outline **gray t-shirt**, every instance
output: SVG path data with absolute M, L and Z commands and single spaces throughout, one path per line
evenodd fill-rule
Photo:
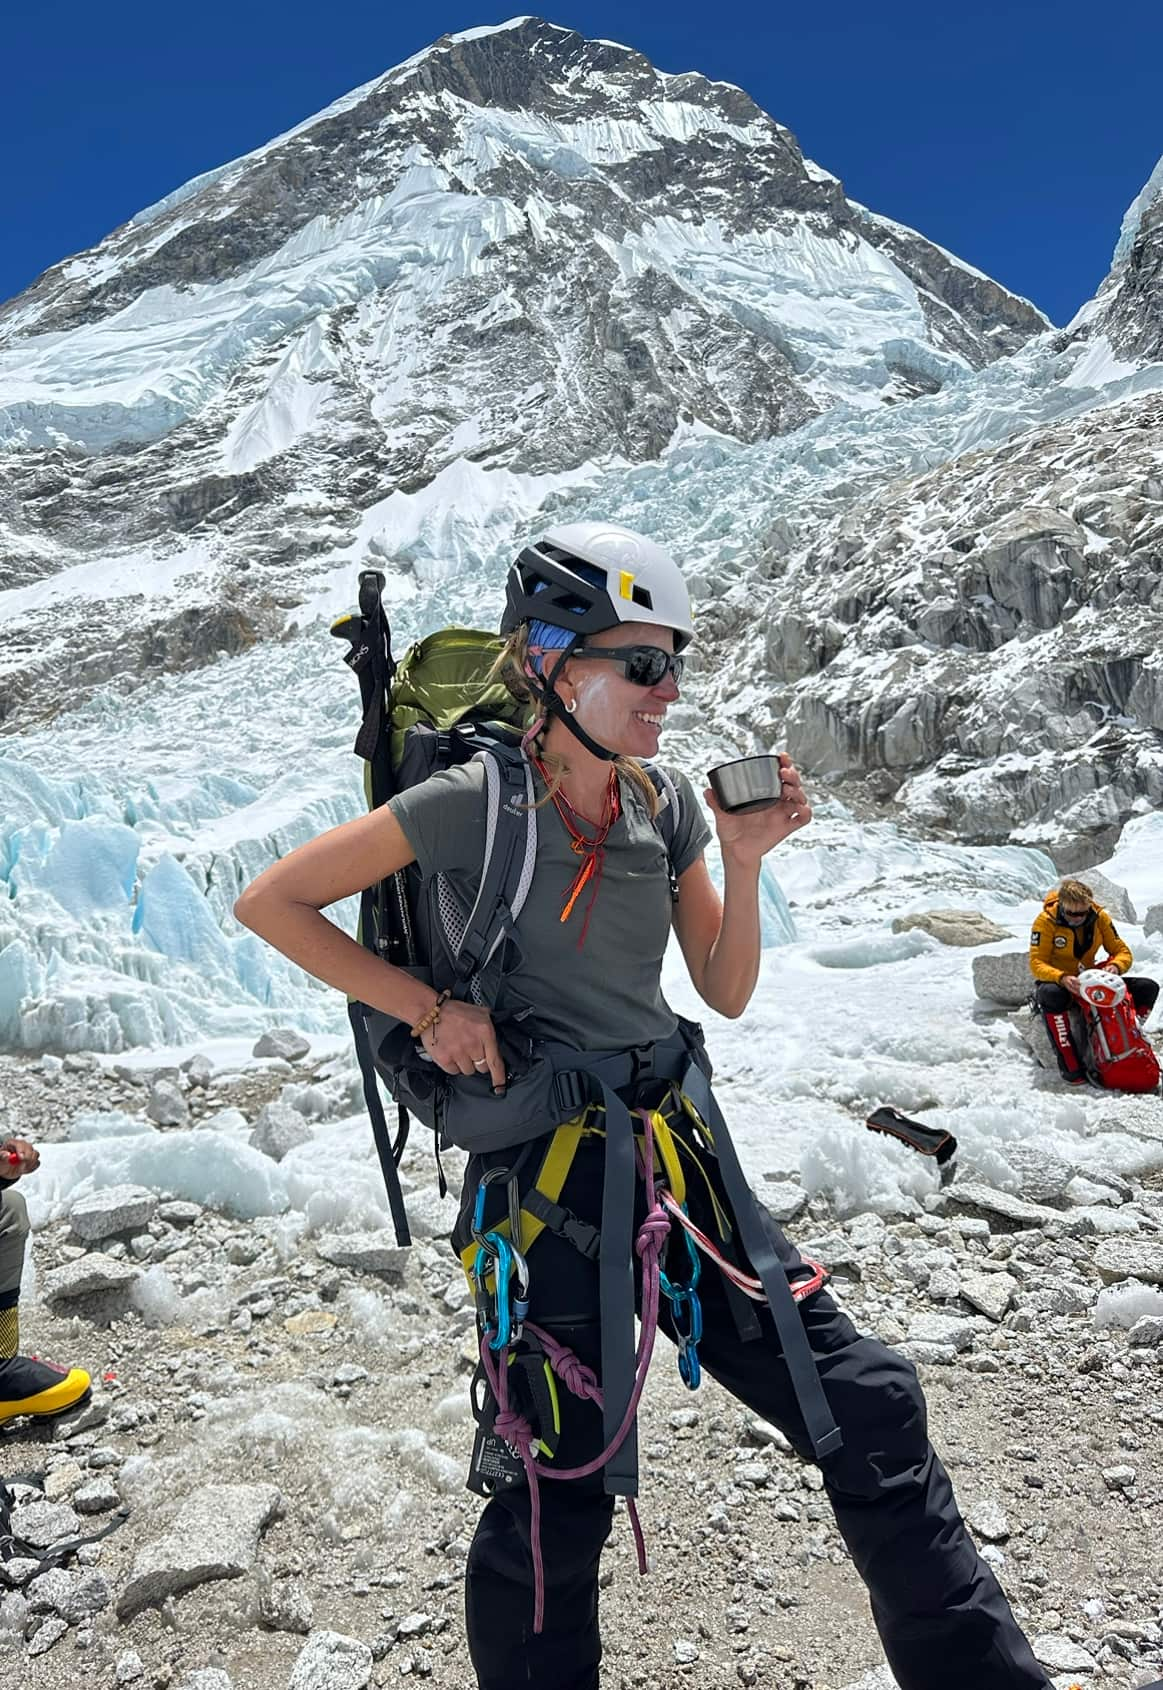
M 538 809 L 537 861 L 529 893 L 516 925 L 522 957 L 506 978 L 498 1009 L 530 1006 L 529 1030 L 590 1050 L 622 1049 L 670 1035 L 677 1020 L 661 993 L 660 972 L 671 926 L 672 910 L 665 843 L 636 787 L 623 777 L 620 781 L 622 810 L 608 837 L 602 874 L 582 948 L 578 948 L 593 884 L 584 887 L 567 922 L 560 919 L 565 897 L 582 863 L 552 802 Z M 485 775 L 481 763 L 471 763 L 440 772 L 388 801 L 413 851 L 424 879 L 443 872 L 463 909 L 470 908 L 478 891 L 485 830 Z M 702 853 L 711 834 L 687 777 L 668 769 L 678 794 L 679 810 L 670 857 L 676 877 Z M 545 787 L 534 770 L 539 797 Z

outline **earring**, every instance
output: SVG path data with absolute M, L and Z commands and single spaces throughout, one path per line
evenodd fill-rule
M 568 702 L 565 707 L 568 714 L 572 715 L 576 713 L 577 707 L 577 701 L 575 699 Z

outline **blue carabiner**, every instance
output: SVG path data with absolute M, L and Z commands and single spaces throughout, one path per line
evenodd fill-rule
M 703 1337 L 702 1305 L 696 1289 L 701 1275 L 701 1259 L 690 1234 L 683 1229 L 691 1275 L 685 1285 L 677 1285 L 660 1269 L 660 1288 L 669 1300 L 678 1346 L 678 1369 L 683 1383 L 691 1390 L 697 1389 L 701 1381 L 701 1366 L 696 1348 Z

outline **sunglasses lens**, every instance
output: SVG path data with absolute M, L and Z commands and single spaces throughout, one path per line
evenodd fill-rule
M 667 671 L 668 661 L 668 654 L 656 647 L 637 647 L 631 649 L 626 661 L 625 672 L 628 680 L 637 685 L 649 687 L 658 685 Z

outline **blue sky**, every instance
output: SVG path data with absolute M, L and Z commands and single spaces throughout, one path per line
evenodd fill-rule
M 834 0 L 821 4 L 742 0 L 599 3 L 563 0 L 542 14 L 588 34 L 624 41 L 668 71 L 694 70 L 739 84 L 798 137 L 805 152 L 842 177 L 851 197 L 916 228 L 1038 304 L 1055 322 L 1064 322 L 1094 290 L 1107 268 L 1123 212 L 1163 152 L 1163 8 L 1157 1 L 987 0 L 953 6 L 946 0 Z M 487 0 L 450 0 L 430 10 L 334 0 L 321 7 L 294 0 L 204 0 L 170 14 L 155 0 L 115 0 L 111 6 L 14 0 L 4 22 L 3 191 L 0 300 L 16 294 L 50 264 L 85 247 L 195 174 L 257 146 L 446 32 L 499 21 L 522 10 Z

